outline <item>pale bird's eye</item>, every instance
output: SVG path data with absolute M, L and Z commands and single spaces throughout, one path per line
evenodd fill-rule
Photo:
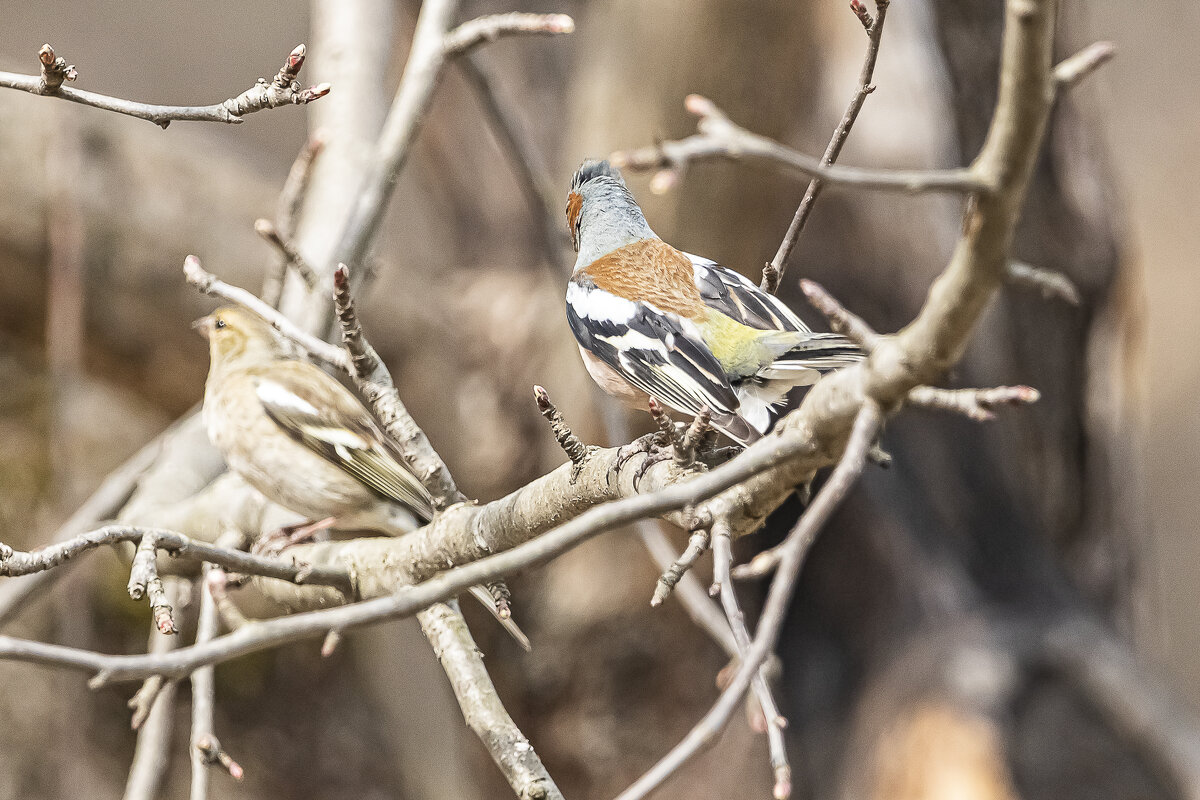
M 221 319 L 217 319 L 214 324 L 214 327 L 219 330 L 226 327 L 225 321 Z

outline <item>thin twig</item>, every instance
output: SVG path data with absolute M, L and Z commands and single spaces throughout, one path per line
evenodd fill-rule
M 167 680 L 155 691 L 145 723 L 139 726 L 134 755 L 125 787 L 124 800 L 154 800 L 158 797 L 166 771 L 174 724 L 174 710 L 178 686 L 174 680 Z M 177 645 L 178 637 L 164 635 L 156 627 L 151 630 L 148 650 L 153 656 L 169 654 Z M 176 577 L 170 577 L 167 584 L 168 602 L 181 605 L 190 590 L 190 582 Z
M 353 594 L 352 580 L 346 571 L 335 567 L 300 564 L 220 547 L 192 539 L 173 531 L 135 526 L 115 524 L 106 526 L 30 552 L 15 551 L 0 542 L 0 576 L 24 575 L 52 569 L 81 554 L 100 547 L 126 542 L 149 542 L 138 547 L 142 561 L 131 570 L 131 595 L 136 582 L 144 593 L 148 562 L 152 564 L 155 550 L 177 557 L 210 563 L 236 572 L 278 579 L 303 585 L 331 586 L 349 596 Z
M 307 333 L 280 312 L 248 291 L 224 282 L 211 273 L 205 270 L 196 256 L 188 255 L 184 263 L 184 272 L 187 282 L 205 294 L 211 295 L 249 310 L 270 324 L 279 332 L 299 345 L 315 358 L 345 371 L 349 370 L 349 361 L 343 350 Z
M 985 422 L 995 419 L 994 409 L 1002 405 L 1014 406 L 1036 403 L 1040 398 L 1040 392 L 1032 387 L 1019 385 L 977 389 L 973 388 L 947 389 L 929 386 L 917 387 L 909 392 L 907 402 L 912 405 L 962 414 L 976 421 Z
M 235 124 L 243 122 L 245 114 L 286 105 L 306 104 L 326 95 L 330 90 L 329 83 L 303 88 L 295 79 L 304 61 L 306 48 L 301 44 L 290 53 L 284 65 L 271 81 L 260 78 L 255 85 L 241 94 L 217 104 L 206 106 L 169 106 L 140 103 L 63 86 L 62 79 L 75 80 L 75 66 L 66 67 L 65 60 L 55 57 L 53 49 L 45 44 L 39 54 L 43 73 L 35 77 L 0 71 L 0 87 L 26 91 L 38 95 L 56 97 L 73 102 L 150 121 L 165 129 L 173 121 L 211 121 Z
M 1065 88 L 1073 86 L 1085 78 L 1111 59 L 1116 53 L 1116 47 L 1114 43 L 1109 41 L 1099 41 L 1090 45 L 1056 65 L 1053 72 L 1054 78 L 1059 87 Z
M 1038 291 L 1044 299 L 1057 298 L 1073 306 L 1079 307 L 1082 301 L 1078 290 L 1073 281 L 1061 272 L 1037 267 L 1019 261 L 1010 261 L 1006 268 L 1006 280 L 1011 285 Z
M 296 233 L 296 224 L 304 203 L 316 159 L 324 148 L 325 138 L 323 132 L 319 131 L 306 141 L 290 168 L 277 201 L 274 226 L 281 241 L 292 242 Z M 263 301 L 275 309 L 279 306 L 290 260 L 286 256 L 270 265 L 264 280 L 261 294 Z M 314 284 L 306 280 L 311 292 Z
M 710 534 L 708 528 L 700 528 L 691 533 L 688 544 L 683 552 L 662 574 L 658 580 L 650 603 L 652 607 L 659 607 L 672 592 L 683 576 L 695 563 L 703 553 L 707 551 L 710 543 Z
M 723 518 L 718 518 L 713 526 L 714 585 L 718 586 L 720 599 L 739 650 L 739 657 L 744 657 L 751 644 L 751 639 L 730 575 L 730 568 L 732 561 L 731 536 L 728 524 Z M 765 675 L 765 663 L 753 680 L 753 687 L 762 708 L 768 736 L 770 759 L 774 776 L 774 787 L 773 792 L 775 800 L 785 800 L 790 796 L 792 787 L 790 765 L 787 755 L 783 732 L 786 722 L 778 708 Z
M 699 579 L 691 573 L 683 574 L 673 593 L 682 603 L 685 613 L 722 648 L 728 657 L 736 658 L 740 655 L 733 634 L 719 609 L 706 592 Z M 659 523 L 651 520 L 642 520 L 637 525 L 639 535 L 660 571 L 665 571 L 674 564 L 678 555 Z
M 340 323 L 349 364 L 348 373 L 392 440 L 398 447 L 408 466 L 430 493 L 436 510 L 467 500 L 457 486 L 445 463 L 405 407 L 389 371 L 365 336 L 355 310 L 349 271 L 345 264 L 339 264 L 334 274 L 334 295 L 336 312 Z
M 210 765 L 221 764 L 234 779 L 241 780 L 243 776 L 242 768 L 225 753 L 214 733 L 214 710 L 215 700 L 214 667 L 210 664 L 193 672 L 191 676 L 192 702 L 191 727 L 191 779 L 190 800 L 208 800 L 208 773 Z M 209 577 L 219 568 L 205 567 L 204 579 L 199 586 L 200 597 L 196 637 L 196 643 L 208 642 L 216 636 L 219 622 L 216 600 L 211 591 Z
M 310 289 L 315 288 L 320 282 L 315 272 L 299 252 L 291 241 L 284 238 L 273 222 L 264 218 L 259 218 L 254 225 L 256 233 L 275 248 L 282 257 L 285 265 L 295 269 Z
M 139 600 L 144 596 L 148 597 L 154 623 L 159 632 L 165 634 L 174 634 L 178 633 L 173 616 L 173 605 L 168 597 L 165 585 L 157 570 L 157 536 L 152 532 L 144 532 L 138 542 L 130 571 L 128 593 L 132 599 Z
M 864 5 L 858 0 L 851 0 L 851 7 L 863 24 L 868 34 L 868 44 L 856 89 L 822 157 L 822 164 L 831 165 L 836 161 L 849 134 L 867 98 L 875 89 L 872 80 L 890 0 L 876 0 L 877 16 L 873 21 Z M 789 258 L 798 240 L 799 236 L 824 185 L 820 178 L 814 178 L 810 182 L 780 245 L 773 259 L 764 268 L 760 285 L 763 290 L 773 294 L 777 291 Z
M 277 201 L 275 216 L 275 224 L 281 236 L 289 240 L 295 235 L 296 225 L 305 200 L 315 164 L 325 146 L 325 134 L 321 131 L 317 131 L 304 144 L 290 168 Z
M 516 116 L 511 103 L 505 101 L 497 89 L 490 70 L 483 64 L 478 54 L 469 54 L 456 62 L 475 91 L 495 136 L 507 153 L 516 174 L 518 185 L 534 217 L 547 267 L 557 269 L 562 256 L 570 250 L 570 237 L 561 219 L 561 210 L 556 204 L 557 191 L 551 176 Z
M 658 787 L 694 756 L 715 742 L 766 660 L 774 648 L 799 577 L 800 567 L 812 541 L 844 498 L 865 465 L 867 452 L 882 422 L 882 414 L 878 405 L 868 400 L 858 412 L 841 461 L 788 536 L 781 566 L 770 587 L 755 637 L 746 651 L 737 671 L 715 705 L 681 742 L 644 775 L 618 796 L 617 800 L 639 800 Z
M 832 329 L 855 342 L 866 352 L 872 352 L 880 336 L 861 318 L 849 311 L 819 284 L 807 279 L 802 279 L 800 283 L 801 289 L 812 305 L 828 319 Z
M 682 140 L 661 142 L 654 146 L 613 153 L 610 158 L 614 165 L 638 171 L 653 169 L 683 170 L 690 162 L 720 158 L 735 160 L 747 159 L 768 161 L 802 175 L 820 178 L 827 183 L 863 188 L 915 193 L 937 191 L 968 193 L 983 193 L 991 190 L 991 185 L 966 168 L 935 170 L 880 170 L 823 164 L 822 160 L 796 151 L 770 139 L 751 132 L 735 124 L 710 99 L 694 94 L 686 97 L 685 106 L 689 112 L 699 117 L 697 134 Z
M 557 408 L 551 400 L 545 388 L 539 385 L 534 385 L 535 400 L 539 411 L 550 425 L 555 438 L 574 466 L 581 467 L 588 456 L 590 451 L 588 447 L 570 428 Z
M 464 22 L 446 34 L 443 40 L 446 57 L 451 58 L 463 55 L 482 44 L 495 41 L 501 37 L 520 34 L 545 34 L 549 35 L 571 33 L 575 28 L 573 18 L 564 14 L 544 14 L 512 12 L 483 16 Z

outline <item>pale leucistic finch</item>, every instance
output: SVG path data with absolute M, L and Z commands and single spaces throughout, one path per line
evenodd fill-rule
M 691 417 L 708 407 L 715 427 L 742 445 L 760 438 L 773 423 L 775 408 L 793 387 L 813 384 L 822 374 L 864 358 L 860 349 L 839 334 L 813 332 L 777 298 L 762 291 L 745 277 L 708 259 L 685 253 L 664 242 L 653 232 L 618 171 L 605 161 L 585 161 L 574 176 L 565 213 L 578 256 L 567 290 L 567 318 L 588 371 L 602 389 L 630 405 L 645 409 L 650 398 Z
M 406 466 L 373 417 L 353 393 L 314 364 L 290 356 L 273 327 L 243 308 L 226 306 L 194 324 L 209 339 L 210 361 L 202 414 L 210 439 L 223 455 L 229 468 L 270 500 L 312 520 L 334 518 L 339 529 L 376 531 L 395 536 L 410 532 L 433 517 L 433 502 L 427 490 Z M 526 650 L 529 641 L 509 618 L 499 620 Z M 495 604 L 486 590 L 476 586 L 471 592 L 495 614 Z

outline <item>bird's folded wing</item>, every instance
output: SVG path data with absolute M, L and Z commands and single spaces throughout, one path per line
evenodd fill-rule
M 256 379 L 256 394 L 268 416 L 288 435 L 354 477 L 382 498 L 405 505 L 426 521 L 433 516 L 432 502 L 427 490 L 404 465 L 375 422 L 351 392 L 313 365 L 293 361 L 287 371 L 278 370 Z M 310 370 L 321 375 L 305 374 Z
M 581 346 L 616 371 L 632 385 L 681 412 L 695 415 L 705 406 L 718 415 L 736 414 L 739 401 L 719 363 L 696 333 L 688 331 L 678 316 L 663 313 L 645 303 L 627 300 L 597 287 L 573 281 L 567 291 L 567 314 L 570 327 Z
M 788 307 L 774 296 L 762 291 L 752 282 L 738 272 L 725 268 L 710 260 L 696 255 L 684 253 L 692 261 L 694 281 L 706 305 L 747 326 L 763 330 L 776 330 L 806 332 L 810 330 Z

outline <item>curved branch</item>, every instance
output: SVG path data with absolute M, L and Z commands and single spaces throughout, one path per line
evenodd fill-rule
M 826 164 L 820 159 L 802 153 L 737 125 L 709 99 L 693 93 L 685 99 L 685 106 L 689 112 L 699 117 L 697 134 L 682 140 L 666 141 L 650 147 L 613 153 L 609 158 L 614 165 L 638 171 L 653 169 L 681 169 L 691 162 L 718 158 L 764 160 L 773 162 L 794 172 L 832 184 L 913 193 L 936 191 L 983 193 L 993 188 L 986 178 L 971 169 L 918 170 L 882 170 Z
M 74 66 L 67 67 L 63 59 L 55 56 L 51 45 L 44 45 L 39 54 L 43 66 L 41 76 L 30 76 L 0 71 L 0 87 L 21 90 L 37 95 L 55 97 L 96 108 L 150 121 L 165 129 L 173 121 L 209 121 L 237 124 L 243 122 L 245 115 L 258 111 L 281 106 L 306 104 L 327 95 L 331 87 L 325 83 L 303 89 L 295 79 L 305 59 L 305 47 L 302 43 L 291 52 L 284 65 L 270 82 L 260 78 L 254 86 L 238 95 L 216 104 L 205 106 L 177 106 L 146 104 L 63 86 L 63 80 L 74 81 L 76 74 Z
M 81 554 L 97 548 L 127 542 L 153 541 L 154 548 L 170 555 L 210 563 L 231 571 L 286 581 L 302 585 L 331 586 L 351 598 L 353 591 L 351 578 L 344 570 L 267 558 L 236 550 L 231 550 L 191 539 L 174 531 L 124 525 L 110 525 L 31 552 L 15 551 L 0 542 L 0 576 L 20 576 L 50 570 Z

